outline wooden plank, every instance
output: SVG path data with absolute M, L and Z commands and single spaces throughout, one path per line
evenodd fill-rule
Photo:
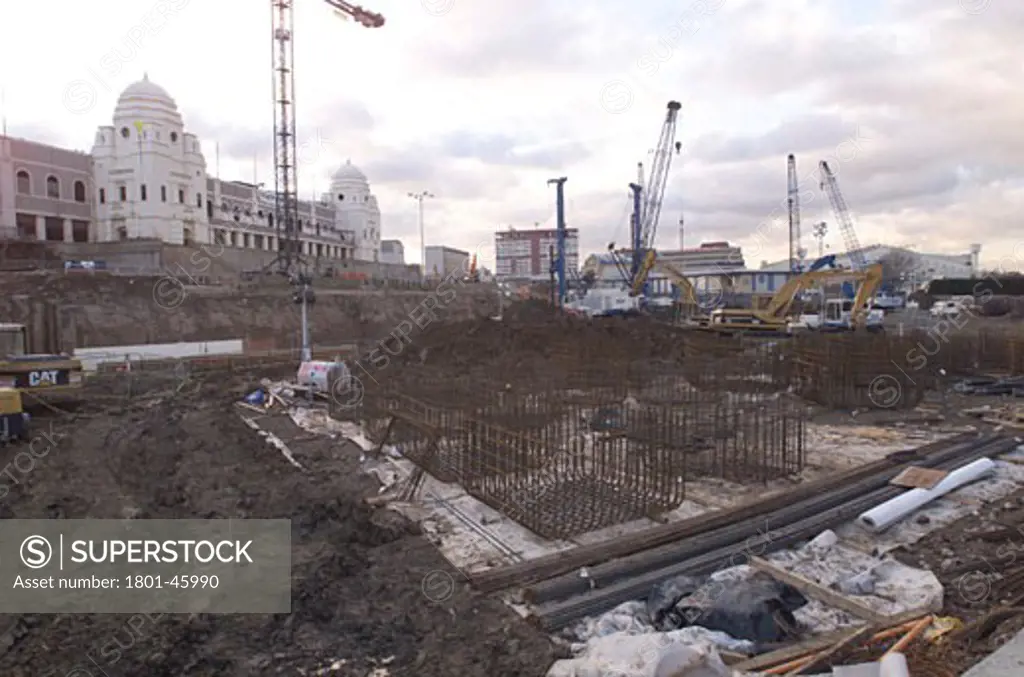
M 804 593 L 829 605 L 847 612 L 872 624 L 880 625 L 887 622 L 886 617 L 861 603 L 825 587 L 800 575 L 787 571 L 759 557 L 750 557 L 750 565 L 777 580 L 791 585 Z
M 754 657 L 730 667 L 740 672 L 756 672 L 763 669 L 785 663 L 812 653 L 828 649 L 837 643 L 842 641 L 850 635 L 851 629 L 847 628 L 808 639 L 796 644 Z M 919 620 L 923 614 L 920 610 L 913 610 L 886 617 L 884 623 L 878 626 L 868 626 L 873 630 L 879 631 L 901 626 Z
M 870 635 L 874 629 L 874 626 L 867 625 L 849 633 L 845 638 L 837 642 L 830 647 L 818 653 L 808 662 L 803 664 L 787 674 L 792 675 L 798 675 L 811 673 L 817 668 L 824 668 L 826 663 L 846 649 L 853 646 L 862 639 Z
M 902 487 L 909 488 L 932 489 L 948 476 L 948 472 L 946 471 L 916 466 L 909 466 L 890 481 L 890 484 Z
M 756 672 L 775 665 L 781 664 L 811 653 L 829 648 L 837 642 L 842 641 L 849 633 L 849 629 L 833 632 L 814 637 L 781 649 L 760 655 L 731 666 L 735 670 L 741 673 L 748 672 Z

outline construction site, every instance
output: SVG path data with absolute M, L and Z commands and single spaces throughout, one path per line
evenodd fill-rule
M 1024 626 L 1022 571 L 1016 555 L 1024 501 L 1013 379 L 1023 373 L 1024 338 L 1016 325 L 973 316 L 932 350 L 934 331 L 807 333 L 781 338 L 668 324 L 649 317 L 579 318 L 534 299 L 501 306 L 489 285 L 457 284 L 455 300 L 443 304 L 434 292 L 323 293 L 309 314 L 315 354 L 347 364 L 347 374 L 308 400 L 296 375 L 301 315 L 289 297 L 274 314 L 231 317 L 230 307 L 274 306 L 278 292 L 205 289 L 169 312 L 146 302 L 159 278 L 9 276 L 26 294 L 9 298 L 3 315 L 28 327 L 30 344 L 99 334 L 98 318 L 127 314 L 136 333 L 124 322 L 71 399 L 51 399 L 25 387 L 25 406 L 34 414 L 26 437 L 3 446 L 3 517 L 10 519 L 288 518 L 293 525 L 292 612 L 284 615 L 9 615 L 2 617 L 0 667 L 4 675 L 241 675 L 245 674 L 440 675 L 829 674 L 832 665 L 875 662 L 899 642 L 913 675 L 959 675 Z M 272 332 L 283 337 L 273 349 L 252 340 L 242 354 L 159 359 L 119 353 L 118 345 L 150 342 L 154 326 L 185 342 Z M 986 459 L 993 465 L 980 480 L 919 507 L 887 529 L 864 527 L 862 516 L 879 505 Z M 697 662 L 691 672 L 655 673 L 676 647 Z M 923 347 L 929 351 L 925 366 L 907 359 Z M 790 591 L 755 592 L 758 580 Z M 666 585 L 683 587 L 655 606 Z M 114 640 L 117 659 L 97 653 Z
M 9 171 L 18 214 L 0 233 L 0 518 L 15 520 L 105 520 L 131 531 L 157 520 L 287 521 L 287 612 L 152 612 L 0 613 L 0 675 L 14 677 L 226 677 L 290 675 L 309 677 L 738 677 L 748 675 L 971 677 L 1020 674 L 1024 638 L 1024 411 L 1024 324 L 992 311 L 1011 286 L 964 279 L 968 294 L 919 292 L 944 313 L 878 304 L 901 280 L 899 269 L 866 259 L 830 159 L 815 164 L 849 262 L 802 249 L 797 158 L 788 155 L 787 225 L 774 211 L 750 236 L 789 253 L 780 288 L 738 302 L 740 272 L 683 270 L 658 256 L 657 231 L 674 155 L 679 101 L 667 102 L 658 139 L 629 189 L 629 241 L 577 272 L 567 265 L 565 177 L 553 178 L 556 244 L 549 249 L 549 286 L 510 288 L 481 280 L 475 251 L 458 269 L 427 276 L 422 191 L 406 195 L 417 201 L 423 268 L 380 260 L 380 212 L 363 174 L 346 163 L 328 206 L 298 199 L 292 1 L 271 1 L 274 184 L 234 182 L 245 204 L 214 206 L 196 137 L 174 127 L 193 150 L 171 173 L 179 200 L 148 200 L 143 163 L 149 123 L 126 115 L 163 109 L 153 125 L 182 124 L 173 100 L 145 77 L 122 94 L 121 121 L 108 129 L 116 151 L 137 134 L 128 154 L 104 159 L 111 171 L 91 208 L 83 179 L 75 220 L 44 214 L 27 170 Z M 326 0 L 333 12 L 366 28 L 383 28 L 384 16 L 340 0 Z M 31 537 L 0 555 L 0 573 L 36 567 L 25 556 Z M 672 295 L 654 294 L 654 279 L 670 282 Z M 82 177 L 103 163 L 82 157 Z

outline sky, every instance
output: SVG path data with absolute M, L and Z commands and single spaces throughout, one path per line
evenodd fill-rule
M 743 246 L 748 266 L 786 258 L 786 155 L 796 154 L 801 185 L 803 246 L 816 253 L 811 224 L 827 221 L 826 248 L 842 251 L 845 244 L 819 185 L 818 162 L 829 161 L 852 213 L 860 243 L 911 246 L 922 252 L 960 253 L 981 242 L 983 266 L 1024 250 L 1024 92 L 1020 45 L 1024 40 L 1024 3 L 1006 0 L 724 0 L 558 3 L 535 0 L 364 0 L 368 8 L 385 15 L 385 26 L 373 29 L 343 20 L 323 0 L 296 1 L 295 54 L 300 196 L 327 191 L 330 174 L 348 159 L 367 174 L 381 206 L 383 237 L 403 240 L 409 262 L 419 262 L 417 207 L 409 192 L 430 191 L 424 206 L 426 241 L 480 252 L 483 263 L 493 262 L 493 232 L 500 228 L 553 227 L 556 197 L 548 179 L 565 176 L 566 225 L 578 229 L 584 254 L 628 241 L 629 188 L 639 161 L 650 167 L 669 99 L 682 103 L 676 136 L 683 148 L 671 165 L 656 242 L 658 248 L 678 248 L 681 217 L 686 247 L 724 239 Z M 247 0 L 104 0 L 101 8 L 75 0 L 50 0 L 45 3 L 0 2 L 0 25 L 13 28 L 0 43 L 0 84 L 9 134 L 88 151 L 98 126 L 109 124 L 119 92 L 145 74 L 175 97 L 188 129 L 202 139 L 209 172 L 226 179 L 273 182 L 270 3 Z

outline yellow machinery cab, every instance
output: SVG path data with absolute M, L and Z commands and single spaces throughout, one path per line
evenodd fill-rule
M 82 366 L 80 361 L 66 355 L 52 354 L 26 354 L 27 334 L 25 325 L 8 323 L 0 323 L 0 388 L 13 388 L 23 394 L 27 393 L 37 397 L 47 398 L 52 395 L 76 394 L 82 388 Z
M 23 410 L 20 392 L 13 388 L 0 388 L 0 442 L 8 442 L 13 440 L 25 438 L 27 429 L 27 416 Z

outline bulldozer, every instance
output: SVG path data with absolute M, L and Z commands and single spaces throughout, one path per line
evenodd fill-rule
M 77 398 L 83 385 L 83 367 L 79 360 L 64 354 L 31 354 L 27 352 L 28 334 L 26 325 L 13 323 L 0 323 L 0 388 L 11 388 L 28 397 L 29 405 L 34 400 L 51 401 Z

